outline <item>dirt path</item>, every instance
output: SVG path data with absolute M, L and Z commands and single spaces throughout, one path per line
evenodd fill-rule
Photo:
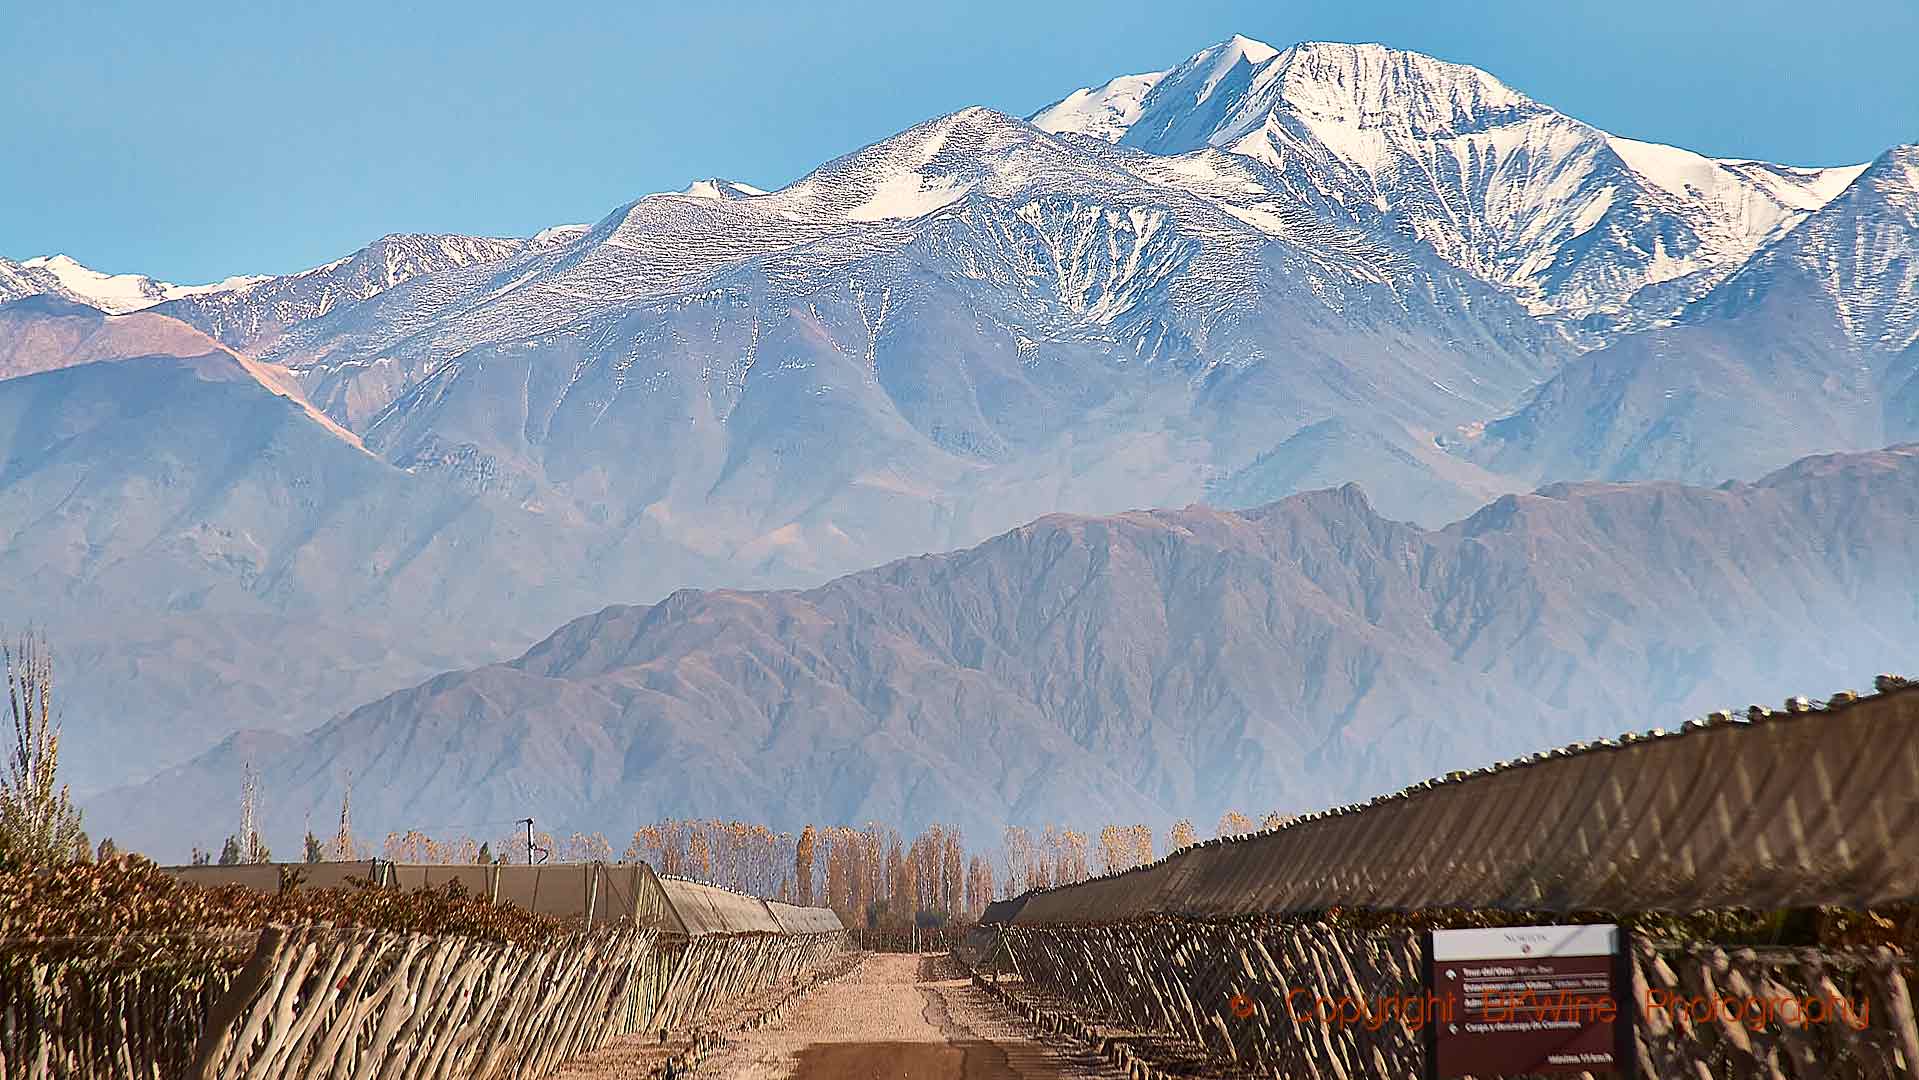
M 1055 1046 L 1032 1040 L 969 982 L 937 971 L 934 957 L 903 954 L 874 954 L 853 974 L 812 991 L 784 1023 L 739 1036 L 735 1044 L 715 1055 L 700 1072 L 714 1080 L 1074 1080 L 1116 1076 L 1095 1059 L 1075 1057 Z

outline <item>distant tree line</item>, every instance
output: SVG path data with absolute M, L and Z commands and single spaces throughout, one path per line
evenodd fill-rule
M 1154 830 L 1143 824 L 1102 826 L 1095 847 L 1087 835 L 1061 825 L 1005 828 L 998 853 L 969 850 L 958 827 L 932 823 L 909 841 L 895 828 L 869 823 L 863 827 L 806 825 L 797 835 L 742 821 L 668 819 L 636 829 L 617 861 L 645 861 L 662 874 L 689 878 L 753 895 L 832 907 L 851 925 L 880 928 L 927 927 L 975 919 L 993 899 L 1138 867 L 1156 859 Z M 93 849 L 65 785 L 58 783 L 59 728 L 54 722 L 52 657 L 43 640 L 24 635 L 17 644 L 0 646 L 12 732 L 0 789 L 0 868 L 42 866 L 118 855 L 111 837 Z M 511 831 L 490 841 L 464 836 L 442 841 L 417 828 L 387 833 L 377 853 L 388 861 L 445 864 L 616 861 L 613 846 L 601 833 L 574 833 L 562 839 L 541 831 Z M 195 865 L 267 863 L 273 856 L 258 827 L 263 793 L 251 763 L 243 767 L 239 821 L 215 855 L 196 846 L 191 857 Z M 325 840 L 307 828 L 300 858 L 309 863 L 371 859 L 374 850 L 353 834 L 350 778 L 333 835 Z M 1226 837 L 1284 825 L 1288 819 L 1269 813 L 1259 825 L 1236 810 L 1220 818 L 1214 835 Z M 1191 820 L 1180 820 L 1166 834 L 1168 853 L 1198 842 Z
M 1064 826 L 1048 826 L 1036 833 L 1018 825 L 1005 829 L 1000 853 L 1003 870 L 998 894 L 1004 896 L 1083 881 L 1096 874 L 1118 873 L 1148 864 L 1156 860 L 1154 831 L 1145 824 L 1109 824 L 1099 830 L 1097 848 L 1089 853 L 1088 837 Z M 1291 819 L 1276 812 L 1267 814 L 1258 825 L 1239 811 L 1228 811 L 1220 818 L 1214 834 L 1218 837 L 1231 837 L 1283 826 Z M 1168 854 L 1200 842 L 1192 821 L 1183 819 L 1172 824 L 1165 841 Z

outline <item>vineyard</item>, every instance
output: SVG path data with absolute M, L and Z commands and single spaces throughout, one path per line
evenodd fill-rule
M 1831 1080 L 1919 1076 L 1911 956 L 1919 930 L 1919 686 L 1882 678 L 1878 694 L 1693 721 L 1678 733 L 1631 734 L 1437 781 L 1250 836 L 1192 846 L 1145 867 L 996 902 L 960 952 L 990 986 L 1054 1031 L 1078 1031 L 1148 1074 L 1407 1079 L 1425 1075 L 1424 1019 L 1354 1005 L 1352 1023 L 1327 1023 L 1297 1002 L 1381 1003 L 1419 996 L 1425 929 L 1545 923 L 1618 922 L 1627 934 L 1632 996 L 1642 1014 L 1633 1051 L 1639 1077 Z M 1650 1007 L 1668 1001 L 1799 1001 L 1813 1008 L 1748 1017 Z
M 1050 859 L 1055 885 L 992 902 L 971 930 L 906 922 L 849 929 L 834 908 L 790 903 L 656 872 L 645 862 L 528 865 L 367 862 L 158 867 L 136 856 L 0 873 L 0 1078 L 143 1080 L 533 1080 L 622 1041 L 693 1068 L 715 1044 L 711 1018 L 747 1001 L 769 1016 L 846 952 L 953 950 L 983 993 L 1052 1041 L 1065 1034 L 1139 1080 L 1183 1077 L 1408 1080 L 1426 1075 L 1430 1017 L 1401 1008 L 1427 985 L 1430 931 L 1562 923 L 1618 923 L 1634 1016 L 1629 1055 L 1638 1076 L 1703 1080 L 1888 1080 L 1919 1075 L 1912 967 L 1919 917 L 1919 686 L 1884 677 L 1874 694 L 1694 720 L 1677 732 L 1630 733 L 1428 782 L 1368 802 L 1186 846 L 1144 862 L 1145 838 L 1118 827 L 1102 834 L 1102 862 L 1127 868 L 1086 879 L 1074 860 Z M 958 837 L 882 846 L 880 832 L 808 831 L 792 851 L 805 891 L 840 904 L 899 915 L 978 898 Z M 1796 1010 L 1741 1014 L 1671 1007 L 1670 1002 L 1797 1002 Z M 1008 847 L 1009 863 L 1036 868 L 1048 860 Z
M 629 867 L 625 917 L 598 925 L 472 894 L 458 876 L 410 890 L 373 884 L 264 891 L 241 883 L 198 888 L 133 856 L 94 865 L 76 864 L 48 872 L 0 874 L 0 1077 L 53 1080 L 193 1077 L 197 1080 L 464 1077 L 510 1080 L 538 1077 L 624 1033 L 687 1030 L 724 1002 L 792 980 L 846 948 L 845 933 L 833 912 L 766 901 Z M 591 890 L 595 868 L 572 868 L 570 877 Z M 548 901 L 566 907 L 571 898 L 556 888 Z

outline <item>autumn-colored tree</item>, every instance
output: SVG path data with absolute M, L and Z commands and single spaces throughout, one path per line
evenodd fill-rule
M 1168 838 L 1169 850 L 1176 851 L 1195 845 L 1197 841 L 1196 832 L 1191 821 L 1186 819 L 1181 819 L 1172 826 Z
M 1251 819 L 1235 810 L 1230 810 L 1221 817 L 1216 830 L 1216 836 L 1222 838 L 1239 836 L 1254 831 L 1255 826 Z
M 670 820 L 638 828 L 625 848 L 624 862 L 647 861 L 664 874 L 680 873 L 756 896 L 787 897 L 810 904 L 830 906 L 852 925 L 870 925 L 882 918 L 899 925 L 923 911 L 959 916 L 967 901 L 967 855 L 958 829 L 932 824 L 908 845 L 897 831 L 870 822 L 864 827 L 806 825 L 798 834 L 775 832 L 767 826 L 742 822 Z M 584 835 L 560 846 L 567 857 L 604 857 L 603 840 Z M 992 877 L 989 865 L 984 895 L 990 897 Z
M 1282 828 L 1286 823 L 1286 817 L 1275 811 L 1265 815 L 1261 823 L 1262 828 L 1269 831 Z
M 1143 824 L 1132 826 L 1132 832 L 1137 865 L 1145 865 L 1154 862 L 1153 834 L 1150 827 Z
M 646 862 L 663 876 L 681 876 L 685 874 L 687 824 L 676 820 L 667 820 L 658 823 L 646 825 L 636 830 L 621 860 L 628 862 Z
M 568 863 L 605 862 L 613 860 L 610 844 L 604 836 L 597 832 L 588 834 L 575 832 L 563 842 L 555 856 L 555 861 Z
M 1050 887 L 1060 883 L 1057 877 L 1060 853 L 1060 827 L 1056 825 L 1048 825 L 1042 831 L 1039 838 L 1035 861 L 1036 862 L 1035 875 L 1042 883 L 1041 887 Z
M 690 831 L 688 847 L 688 865 L 685 872 L 694 879 L 704 882 L 711 882 L 713 865 L 706 833 L 703 828 L 695 828 Z
M 825 903 L 843 914 L 851 911 L 850 854 L 843 835 L 844 829 L 830 827 L 824 832 L 826 846 L 825 869 Z
M 1110 874 L 1124 871 L 1137 865 L 1135 847 L 1130 834 L 1121 826 L 1108 824 L 1102 828 L 1099 837 L 1099 859 L 1102 872 Z
M 891 914 L 896 918 L 910 919 L 914 898 L 910 886 L 910 873 L 899 837 L 895 834 L 891 839 L 886 853 L 885 870 L 887 890 L 887 901 Z
M 809 824 L 804 827 L 797 841 L 795 852 L 795 875 L 798 893 L 798 903 L 803 906 L 811 906 L 813 902 L 813 864 L 817 835 L 813 825 Z
M 910 850 L 911 873 L 915 884 L 914 912 L 946 910 L 942 884 L 945 829 L 935 822 L 915 839 Z
M 1002 852 L 1005 865 L 1005 880 L 1010 895 L 1018 895 L 1033 887 L 1028 875 L 1033 859 L 1032 839 L 1026 829 L 1018 826 L 1008 826 L 1004 831 Z
M 973 855 L 968 865 L 966 891 L 966 907 L 970 915 L 976 918 L 995 897 L 995 884 L 991 866 L 983 856 Z
M 1067 884 L 1085 881 L 1090 875 L 1087 857 L 1087 837 L 1069 829 L 1062 829 L 1058 839 L 1058 854 L 1056 858 L 1055 884 Z
M 884 904 L 891 891 L 891 878 L 885 873 L 884 856 L 890 844 L 899 841 L 896 830 L 885 829 L 874 823 L 869 823 L 860 835 L 861 867 L 863 878 L 859 899 L 862 910 Z
M 421 863 L 430 861 L 429 854 L 430 838 L 415 830 L 403 832 L 389 832 L 382 846 L 382 858 L 390 862 L 403 863 Z
M 52 658 L 44 640 L 23 635 L 17 646 L 0 647 L 7 686 L 7 709 L 14 728 L 4 773 L 0 778 L 0 864 L 40 869 L 87 859 L 80 811 L 73 803 L 67 786 L 58 782 L 59 727 L 54 723 Z
M 964 845 L 960 832 L 955 829 L 946 832 L 941 860 L 942 888 L 942 909 L 953 915 L 961 914 L 966 910 L 965 891 Z
M 358 857 L 358 847 L 353 835 L 350 812 L 351 778 L 349 773 L 343 791 L 339 822 L 330 847 L 330 859 L 334 861 L 355 861 Z

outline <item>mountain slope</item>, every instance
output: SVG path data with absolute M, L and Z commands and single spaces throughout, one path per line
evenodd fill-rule
M 1076 132 L 1163 154 L 1215 147 L 1259 159 L 1292 179 L 1295 189 L 1318 191 L 1353 217 L 1418 236 L 1455 265 L 1518 296 L 1537 312 L 1584 323 L 1587 329 L 1642 326 L 1666 317 L 1724 277 L 1761 245 L 1787 231 L 1864 168 L 1804 170 L 1753 162 L 1718 162 L 1684 150 L 1614 137 L 1527 98 L 1478 69 L 1373 45 L 1306 43 L 1284 50 L 1236 37 L 1167 71 L 1079 92 L 1033 117 L 1047 130 Z
M 1855 449 L 1919 436 L 1919 145 L 1890 150 L 1838 197 L 1760 253 L 1670 328 L 1623 339 L 1568 366 L 1538 390 L 1521 411 L 1485 426 L 1483 436 L 1450 440 L 1464 456 L 1520 478 L 1591 476 L 1622 479 L 1667 478 L 1703 482 L 1753 475 L 1819 449 Z
M 955 821 L 980 836 L 1007 822 L 1149 820 L 1341 802 L 1433 773 L 1727 705 L 1727 693 L 1777 697 L 1909 661 L 1919 617 L 1908 583 L 1919 570 L 1919 445 L 1873 453 L 1810 459 L 1756 483 L 1711 490 L 1670 485 L 1563 485 L 1500 500 L 1445 530 L 1427 531 L 1381 518 L 1353 486 L 1301 495 L 1243 514 L 1199 508 L 1102 517 L 1051 516 L 966 551 L 902 560 L 803 592 L 683 591 L 652 607 L 614 607 L 572 622 L 513 662 L 444 675 L 305 734 L 263 766 L 273 830 L 293 831 L 307 811 L 327 813 L 353 775 L 355 820 L 375 832 L 427 822 L 492 822 L 528 813 L 552 827 L 624 833 L 634 820 L 669 815 L 746 816 L 794 826 L 809 820 Z M 225 750 L 150 783 L 94 801 L 88 819 L 119 837 L 184 847 L 187 831 L 137 821 L 222 822 L 235 782 Z M 1819 626 L 1818 635 L 1754 633 L 1778 625 Z
M 651 195 L 614 212 L 576 240 L 491 264 L 423 276 L 299 325 L 265 351 L 297 372 L 315 401 L 391 461 L 512 500 L 566 506 L 607 524 L 654 521 L 680 544 L 731 561 L 760 580 L 819 578 L 904 553 L 963 545 L 1054 509 L 1103 511 L 1192 500 L 1313 424 L 1341 418 L 1364 436 L 1316 465 L 1349 476 L 1380 460 L 1405 461 L 1406 482 L 1389 486 L 1395 513 L 1443 521 L 1502 489 L 1497 479 L 1433 446 L 1432 433 L 1510 406 L 1569 353 L 1505 298 L 1407 245 L 1322 219 L 1294 203 L 1263 165 L 1210 151 L 1172 159 L 1055 136 L 979 108 L 926 123 L 837 160 L 778 191 Z
M 144 311 L 111 317 L 99 309 L 50 293 L 38 293 L 0 304 L 0 380 L 74 365 L 143 355 L 196 356 L 221 351 L 221 347 L 202 333 L 178 321 Z
M 1537 483 L 1580 477 L 1754 478 L 1804 452 L 1868 447 L 1919 434 L 1919 384 L 1912 379 L 1912 219 L 1897 154 L 1862 174 L 1708 158 L 1614 136 L 1556 112 L 1474 69 L 1373 46 L 1303 45 L 1284 51 L 1236 38 L 1165 72 L 1116 79 L 1021 121 L 979 108 L 939 117 L 831 161 L 776 192 L 718 177 L 625 204 L 591 225 L 557 226 L 527 240 L 397 235 L 304 274 L 158 291 L 172 300 L 111 320 L 74 307 L 78 290 L 150 301 L 44 260 L 0 264 L 0 295 L 30 298 L 0 313 L 0 373 L 40 373 L 1 384 L 23 436 L 0 445 L 0 498 L 14 529 L 0 559 L 24 617 L 54 616 L 99 675 L 102 718 L 163 698 L 202 743 L 221 729 L 306 726 L 425 672 L 512 655 L 562 619 L 615 602 L 650 603 L 681 586 L 802 587 L 907 554 L 964 547 L 1053 512 L 1108 514 L 1145 506 L 1259 507 L 1296 492 L 1360 480 L 1384 517 L 1434 526 Z
M 256 352 L 290 327 L 325 314 L 340 306 L 361 302 L 402 282 L 441 271 L 495 262 L 542 242 L 442 234 L 438 235 L 391 235 L 336 261 L 291 275 L 246 279 L 230 287 L 209 287 L 167 302 L 160 312 L 198 327 L 233 348 Z
M 642 547 L 623 551 L 608 534 L 583 523 L 467 495 L 382 462 L 301 398 L 282 371 L 227 351 L 177 322 L 146 313 L 116 317 L 71 305 L 51 319 L 63 333 L 75 322 L 168 327 L 181 355 L 121 355 L 0 381 L 0 602 L 10 622 L 40 626 L 56 641 L 68 673 L 66 760 L 79 788 L 116 783 L 197 752 L 238 726 L 299 728 L 448 663 L 476 662 L 516 650 L 561 617 L 612 596 L 642 595 L 652 576 L 709 581 L 710 568 L 635 528 L 624 535 Z M 154 344 L 154 337 L 96 328 L 82 343 Z M 0 308 L 13 317 L 37 298 Z M 210 347 L 192 355 L 192 337 Z

